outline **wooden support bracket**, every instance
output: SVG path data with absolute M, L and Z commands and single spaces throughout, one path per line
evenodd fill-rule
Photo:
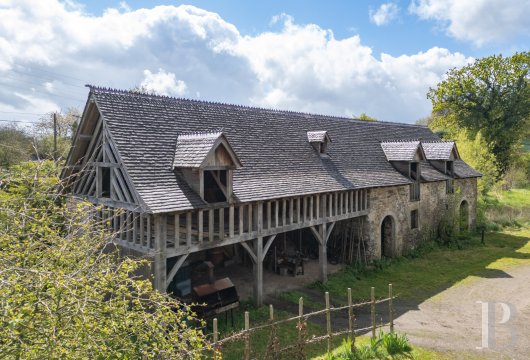
M 185 254 L 185 255 L 180 256 L 175 264 L 167 276 L 166 281 L 166 289 L 172 281 L 174 277 L 185 261 L 187 259 L 188 255 L 189 254 Z

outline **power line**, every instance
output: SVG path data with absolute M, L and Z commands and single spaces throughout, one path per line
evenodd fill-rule
M 88 83 L 84 80 L 79 78 L 64 74 L 62 74 L 55 72 L 43 69 L 38 67 L 39 66 L 33 66 L 40 71 L 48 73 L 59 76 L 70 78 L 76 80 L 77 80 L 83 83 Z
M 53 81 L 55 80 L 60 81 L 61 84 L 73 87 L 82 88 L 84 88 L 84 85 L 79 85 L 66 82 L 60 79 L 52 79 L 51 80 L 49 76 L 41 76 L 34 74 L 26 72 L 21 71 L 17 69 L 13 69 L 12 71 L 17 73 L 21 75 L 37 78 L 49 81 Z M 80 82 L 84 84 L 85 82 L 81 80 L 79 80 Z M 64 75 L 58 75 L 61 76 L 66 76 Z
M 57 94 L 51 94 L 51 97 L 59 97 L 67 99 L 77 101 L 75 102 L 80 102 L 83 100 L 79 98 L 72 98 L 70 97 Z M 20 89 L 26 91 L 29 89 L 27 88 L 18 86 L 10 84 L 5 84 L 4 82 L 3 86 L 8 86 L 13 88 Z
M 6 111 L 0 111 L 0 113 L 7 114 L 12 114 L 29 115 L 45 115 L 48 113 L 38 113 L 24 112 Z

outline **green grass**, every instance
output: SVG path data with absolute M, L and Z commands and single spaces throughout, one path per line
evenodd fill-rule
M 308 298 L 304 292 L 296 290 L 279 293 L 276 297 L 282 300 L 287 301 L 298 304 L 301 296 L 303 299 L 303 304 L 304 308 L 309 308 L 315 310 L 320 310 L 323 306 L 322 302 L 316 302 Z
M 480 204 L 481 211 L 484 212 L 484 216 L 487 227 L 490 229 L 498 230 L 502 227 L 519 227 L 530 226 L 530 188 L 524 189 L 512 189 L 508 191 L 495 191 L 486 196 Z
M 387 296 L 388 283 L 393 283 L 394 292 L 399 298 L 407 300 L 422 300 L 471 276 L 480 276 L 493 267 L 498 270 L 521 261 L 530 261 L 530 227 L 519 230 L 507 230 L 501 233 L 487 233 L 486 238 L 486 244 L 481 246 L 479 236 L 472 236 L 465 240 L 460 241 L 462 249 L 457 249 L 435 246 L 432 251 L 428 252 L 417 258 L 403 258 L 393 259 L 380 268 L 369 271 L 359 271 L 350 267 L 346 267 L 341 271 L 330 276 L 328 282 L 320 287 L 330 292 L 333 299 L 341 298 L 345 299 L 346 288 L 351 287 L 355 300 L 364 300 L 369 298 L 370 287 L 374 286 L 376 290 L 376 296 L 382 298 Z

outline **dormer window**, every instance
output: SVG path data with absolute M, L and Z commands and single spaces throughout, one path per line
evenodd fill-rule
M 241 167 L 241 163 L 222 131 L 213 133 L 203 133 L 183 134 L 178 136 L 173 165 L 174 170 L 180 174 L 191 188 L 195 190 L 201 197 L 205 201 L 209 203 L 230 202 L 232 197 L 232 185 L 233 171 Z
M 328 131 L 308 131 L 307 134 L 308 140 L 309 142 L 316 151 L 321 155 L 326 155 L 327 153 L 328 147 L 328 143 L 332 141 L 327 132 Z
M 389 142 L 382 142 L 381 145 L 383 151 L 387 159 L 398 172 L 412 180 L 410 186 L 410 201 L 416 201 L 420 200 L 420 181 L 421 175 L 419 162 L 425 160 L 425 155 L 419 141 L 391 141 Z

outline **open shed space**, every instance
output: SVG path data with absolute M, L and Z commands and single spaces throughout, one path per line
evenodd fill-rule
M 301 289 L 318 280 L 319 276 L 319 266 L 318 259 L 312 260 L 311 259 L 304 263 L 304 274 L 295 276 L 291 274 L 281 275 L 270 270 L 264 270 L 264 295 L 273 295 L 280 292 Z M 229 277 L 235 285 L 241 300 L 251 300 L 253 295 L 253 285 L 254 279 L 252 271 L 252 266 L 246 266 L 239 264 L 234 264 L 229 266 L 216 268 L 215 275 L 218 278 Z M 328 273 L 334 273 L 340 270 L 341 265 L 336 265 L 328 264 Z

